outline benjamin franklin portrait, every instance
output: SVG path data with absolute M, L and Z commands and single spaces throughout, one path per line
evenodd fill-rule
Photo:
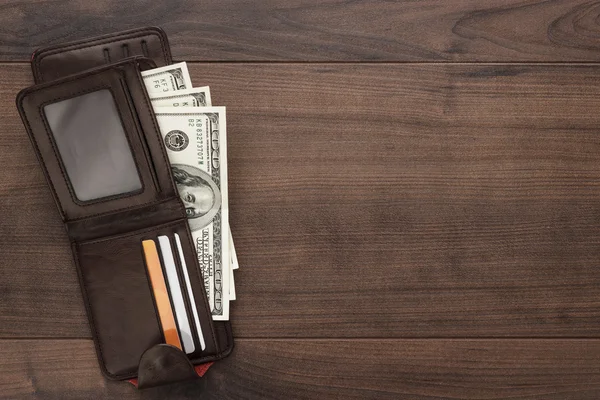
M 221 196 L 219 188 L 207 173 L 193 166 L 180 164 L 172 164 L 172 171 L 173 175 L 181 200 L 183 201 L 191 230 L 194 231 L 201 229 L 210 223 L 220 208 L 221 204 Z

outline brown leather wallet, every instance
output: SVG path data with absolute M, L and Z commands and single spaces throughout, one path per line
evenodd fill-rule
M 140 72 L 171 60 L 166 40 L 157 39 L 137 48 L 142 54 L 125 57 L 115 63 L 100 57 L 105 46 L 116 49 L 133 36 L 131 31 L 114 35 L 111 41 L 108 36 L 38 51 L 34 55 L 33 70 L 37 80 L 53 79 L 21 91 L 17 98 L 17 106 L 47 180 L 69 236 L 100 365 L 104 374 L 111 379 L 127 379 L 139 377 L 140 389 L 193 377 L 191 366 L 223 358 L 232 351 L 233 339 L 229 322 L 213 321 L 184 208 L 172 179 L 170 168 L 157 123 Z M 144 260 L 142 241 L 176 234 L 180 237 L 185 265 L 175 257 L 178 270 L 187 269 L 206 346 L 203 351 L 194 333 L 195 352 L 187 355 L 177 348 L 166 345 Z M 136 42 L 145 35 L 154 35 L 157 29 L 133 31 Z M 184 299 L 189 313 L 190 299 L 184 292 Z

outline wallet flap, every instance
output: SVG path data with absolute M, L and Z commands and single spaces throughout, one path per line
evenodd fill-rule
M 130 59 L 44 84 L 38 85 L 24 90 L 18 96 L 17 105 L 45 172 L 64 221 L 71 221 L 109 213 L 130 210 L 177 196 L 170 174 L 169 166 L 159 132 L 139 70 L 137 59 Z
M 47 82 L 109 63 L 116 62 L 125 58 L 136 56 L 143 56 L 152 60 L 159 67 L 171 64 L 172 60 L 167 38 L 163 30 L 156 27 L 149 27 L 115 33 L 39 49 L 34 52 L 31 64 L 35 83 Z
M 138 389 L 142 389 L 164 385 L 189 380 L 198 379 L 199 377 L 190 361 L 184 353 L 176 347 L 165 344 L 158 344 L 147 350 L 142 356 L 139 363 L 138 372 Z

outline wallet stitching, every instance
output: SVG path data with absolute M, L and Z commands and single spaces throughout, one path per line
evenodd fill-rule
M 75 196 L 73 186 L 65 170 L 62 159 L 57 150 L 57 146 L 48 125 L 47 120 L 43 112 L 43 108 L 47 105 L 63 100 L 72 98 L 104 89 L 109 90 L 114 103 L 117 104 L 113 91 L 111 86 L 103 85 L 85 89 L 77 92 L 51 99 L 41 104 L 38 109 L 47 134 L 50 140 L 52 149 L 59 163 L 60 170 L 64 180 L 66 181 L 70 196 L 74 203 L 79 206 L 86 206 L 129 197 L 144 193 L 145 189 L 145 182 L 139 170 L 136 156 L 133 151 L 130 140 L 127 134 L 125 135 L 132 157 L 136 163 L 136 171 L 141 184 L 141 188 L 135 191 L 113 195 L 87 201 L 81 201 Z M 123 118 L 117 107 L 117 111 L 122 126 L 124 127 Z
M 61 48 L 61 47 L 47 49 L 39 53 L 34 63 L 36 73 L 43 82 L 43 74 L 41 70 L 41 63 L 44 58 L 51 55 L 55 55 L 82 48 L 92 48 L 97 46 L 106 45 L 128 39 L 137 38 L 145 36 L 157 36 L 161 44 L 161 48 L 165 63 L 169 64 L 169 55 L 167 49 L 167 45 L 162 35 L 154 30 L 148 30 L 145 28 L 137 32 L 132 32 L 131 35 L 115 36 L 114 38 L 108 37 L 105 42 L 102 39 L 92 38 Z M 95 41 L 99 41 L 98 43 L 91 46 L 85 46 L 90 43 Z M 141 36 L 140 33 L 144 33 Z

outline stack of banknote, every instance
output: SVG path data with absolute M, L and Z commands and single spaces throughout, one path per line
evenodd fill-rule
M 214 320 L 229 320 L 229 302 L 236 299 L 233 271 L 239 267 L 229 224 L 228 201 L 226 116 L 224 107 L 216 107 L 212 105 L 209 86 L 193 87 L 186 63 L 183 62 L 142 72 L 142 77 L 150 98 L 163 139 L 177 189 L 185 207 L 207 294 Z

